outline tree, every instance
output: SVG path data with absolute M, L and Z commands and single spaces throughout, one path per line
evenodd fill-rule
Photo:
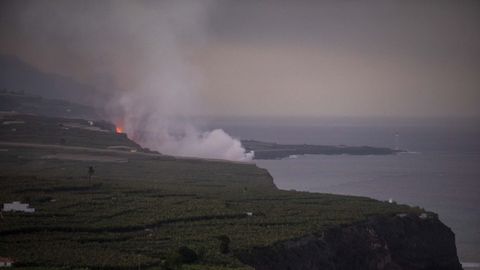
M 220 244 L 219 248 L 221 253 L 224 254 L 226 254 L 230 252 L 230 250 L 229 246 L 230 242 L 231 242 L 229 237 L 225 235 L 222 235 L 217 238 L 219 241 L 220 239 Z

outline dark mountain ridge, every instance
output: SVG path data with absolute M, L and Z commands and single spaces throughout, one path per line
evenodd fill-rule
M 0 54 L 0 89 L 13 90 L 28 93 L 26 94 L 36 95 L 48 98 L 63 99 L 87 105 L 94 105 L 99 104 L 109 96 L 105 93 L 100 91 L 94 87 L 77 81 L 71 78 L 57 74 L 44 72 L 37 68 L 23 61 L 16 56 Z

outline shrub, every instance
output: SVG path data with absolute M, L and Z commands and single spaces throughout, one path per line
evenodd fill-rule
M 181 269 L 181 265 L 183 264 L 187 264 L 195 262 L 198 260 L 198 256 L 196 252 L 193 250 L 185 246 L 181 246 L 173 253 L 168 256 L 165 261 L 163 261 L 161 265 L 162 269 L 170 270 L 177 269 Z
M 178 255 L 178 261 L 181 263 L 192 263 L 198 260 L 198 256 L 196 252 L 193 250 L 185 246 L 181 246 L 177 251 Z
M 222 235 L 218 237 L 218 240 L 220 240 L 220 248 L 219 246 L 220 251 L 222 254 L 226 254 L 230 252 L 229 243 L 230 245 L 230 239 L 229 237 L 225 235 Z

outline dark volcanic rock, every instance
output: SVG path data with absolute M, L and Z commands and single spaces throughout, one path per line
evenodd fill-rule
M 330 229 L 319 235 L 310 235 L 297 239 L 278 243 L 270 247 L 262 247 L 238 254 L 240 260 L 258 270 L 291 270 L 300 269 L 304 270 L 317 269 L 327 270 L 360 269 L 383 270 L 453 270 L 462 269 L 457 256 L 454 233 L 433 215 L 423 218 L 412 215 L 407 215 L 402 217 L 377 217 L 358 224 Z
M 242 144 L 247 151 L 254 151 L 255 154 L 254 159 L 279 159 L 286 158 L 293 155 L 340 155 L 344 154 L 349 155 L 390 155 L 399 153 L 404 151 L 382 147 L 360 146 L 350 146 L 340 145 L 336 146 L 332 145 L 320 145 L 298 144 L 281 144 L 251 140 L 242 140 Z

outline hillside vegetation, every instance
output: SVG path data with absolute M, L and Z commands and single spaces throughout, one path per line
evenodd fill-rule
M 362 221 L 373 215 L 391 216 L 400 213 L 421 213 L 422 209 L 376 201 L 370 198 L 278 190 L 268 172 L 251 163 L 236 163 L 210 160 L 174 158 L 153 153 L 112 150 L 109 146 L 121 144 L 132 147 L 139 147 L 122 134 L 71 127 L 63 133 L 55 131 L 66 119 L 12 115 L 4 116 L 2 121 L 19 121 L 15 124 L 1 125 L 0 141 L 0 203 L 15 201 L 27 202 L 36 209 L 35 213 L 3 212 L 0 222 L 0 256 L 14 258 L 19 266 L 35 269 L 77 268 L 174 269 L 252 269 L 237 260 L 236 254 L 258 247 L 269 246 L 280 241 L 299 237 L 309 234 L 319 234 L 326 229 Z M 88 172 L 90 165 L 95 169 L 91 179 Z

